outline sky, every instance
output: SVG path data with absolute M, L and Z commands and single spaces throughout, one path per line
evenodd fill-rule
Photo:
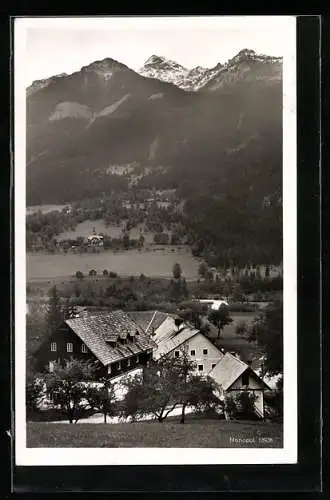
M 283 56 L 285 52 L 287 34 L 295 18 L 284 16 L 234 17 L 214 16 L 212 17 L 169 17 L 129 18 L 125 17 L 113 18 L 18 18 L 15 22 L 15 37 L 23 37 L 25 45 L 24 65 L 25 69 L 24 78 L 26 86 L 30 85 L 34 80 L 46 78 L 63 72 L 70 74 L 95 61 L 110 57 L 123 63 L 137 71 L 151 55 L 155 54 L 174 60 L 188 68 L 197 66 L 212 67 L 219 63 L 223 63 L 235 55 L 242 49 L 246 48 L 272 56 Z

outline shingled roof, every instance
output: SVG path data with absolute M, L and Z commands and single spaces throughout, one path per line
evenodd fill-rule
M 155 348 L 156 345 L 138 324 L 133 321 L 133 319 L 121 310 L 102 312 L 87 314 L 83 316 L 65 320 L 65 322 L 86 345 L 90 350 L 98 359 L 105 366 L 117 361 L 139 354 L 147 350 Z M 128 335 L 131 340 L 126 344 L 118 344 L 113 348 L 108 342 L 116 342 L 120 339 L 127 339 Z
M 248 369 L 254 374 L 257 379 L 258 379 L 265 389 L 270 389 L 268 385 L 244 362 L 238 358 L 227 352 L 218 362 L 209 374 L 218 384 L 222 386 L 223 390 L 228 390 L 241 375 Z
M 155 310 L 150 311 L 133 311 L 128 313 L 136 323 L 140 325 L 145 332 L 150 334 L 153 328 L 155 331 L 166 319 L 169 315 L 163 312 Z
M 156 331 L 154 339 L 157 345 L 157 349 L 154 351 L 154 358 L 157 359 L 167 354 L 177 348 L 183 344 L 188 340 L 200 332 L 196 329 L 185 323 L 179 330 L 175 324 L 175 318 L 168 316 L 167 318 Z

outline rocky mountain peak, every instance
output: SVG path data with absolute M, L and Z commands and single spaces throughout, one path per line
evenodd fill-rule
M 111 58 L 105 58 L 105 59 L 97 61 L 96 61 L 86 66 L 81 67 L 81 71 L 86 71 L 107 72 L 116 69 L 127 69 L 127 66 Z
M 166 59 L 165 57 L 156 55 L 151 55 L 146 61 L 144 65 L 145 66 L 151 65 L 155 65 L 163 63 Z

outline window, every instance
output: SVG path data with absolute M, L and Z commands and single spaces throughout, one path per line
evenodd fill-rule
M 130 359 L 128 359 L 127 362 L 127 366 L 129 367 L 131 363 L 130 364 Z
M 195 350 L 191 350 L 190 352 L 191 356 L 195 356 Z
M 203 365 L 198 365 L 198 371 L 203 371 Z
M 69 353 L 73 352 L 73 344 L 71 343 L 67 343 L 67 352 L 71 352 Z
M 57 350 L 57 346 L 56 342 L 52 342 L 51 345 L 50 349 L 52 352 L 56 352 Z
M 121 368 L 121 362 L 118 362 L 118 370 L 122 369 Z
M 203 349 L 203 355 L 207 355 L 208 353 L 208 349 Z
M 216 365 L 214 362 L 212 365 L 212 370 Z
M 85 344 L 82 344 L 81 347 L 81 352 L 83 353 L 87 353 L 87 348 Z
M 139 363 L 139 356 L 137 356 L 136 359 L 136 363 Z
M 248 386 L 249 384 L 249 373 L 247 369 L 242 375 L 242 385 L 244 386 Z
M 54 363 L 53 361 L 49 361 L 49 371 L 51 374 L 54 370 Z
M 109 365 L 108 368 L 108 374 L 111 374 L 111 365 Z
M 175 351 L 175 357 L 178 358 L 180 354 L 179 351 Z

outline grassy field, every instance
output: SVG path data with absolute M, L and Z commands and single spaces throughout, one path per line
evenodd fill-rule
M 283 444 L 283 429 L 281 424 L 261 422 L 246 422 L 215 420 L 192 420 L 183 425 L 178 422 L 149 422 L 114 424 L 62 424 L 31 422 L 27 422 L 27 447 L 34 447 L 150 447 L 227 448 L 231 447 L 246 448 L 281 448 Z
M 61 277 L 68 277 L 72 276 L 79 270 L 86 274 L 92 269 L 94 269 L 101 274 L 104 269 L 116 271 L 120 275 L 124 276 L 131 275 L 138 276 L 142 273 L 150 277 L 171 277 L 174 263 L 179 263 L 187 279 L 197 279 L 199 262 L 191 253 L 189 249 L 183 247 L 177 248 L 166 247 L 168 248 L 155 248 L 148 251 L 129 250 L 117 253 L 109 251 L 103 251 L 99 253 L 77 254 L 63 254 L 27 253 L 27 281 L 50 279 Z

